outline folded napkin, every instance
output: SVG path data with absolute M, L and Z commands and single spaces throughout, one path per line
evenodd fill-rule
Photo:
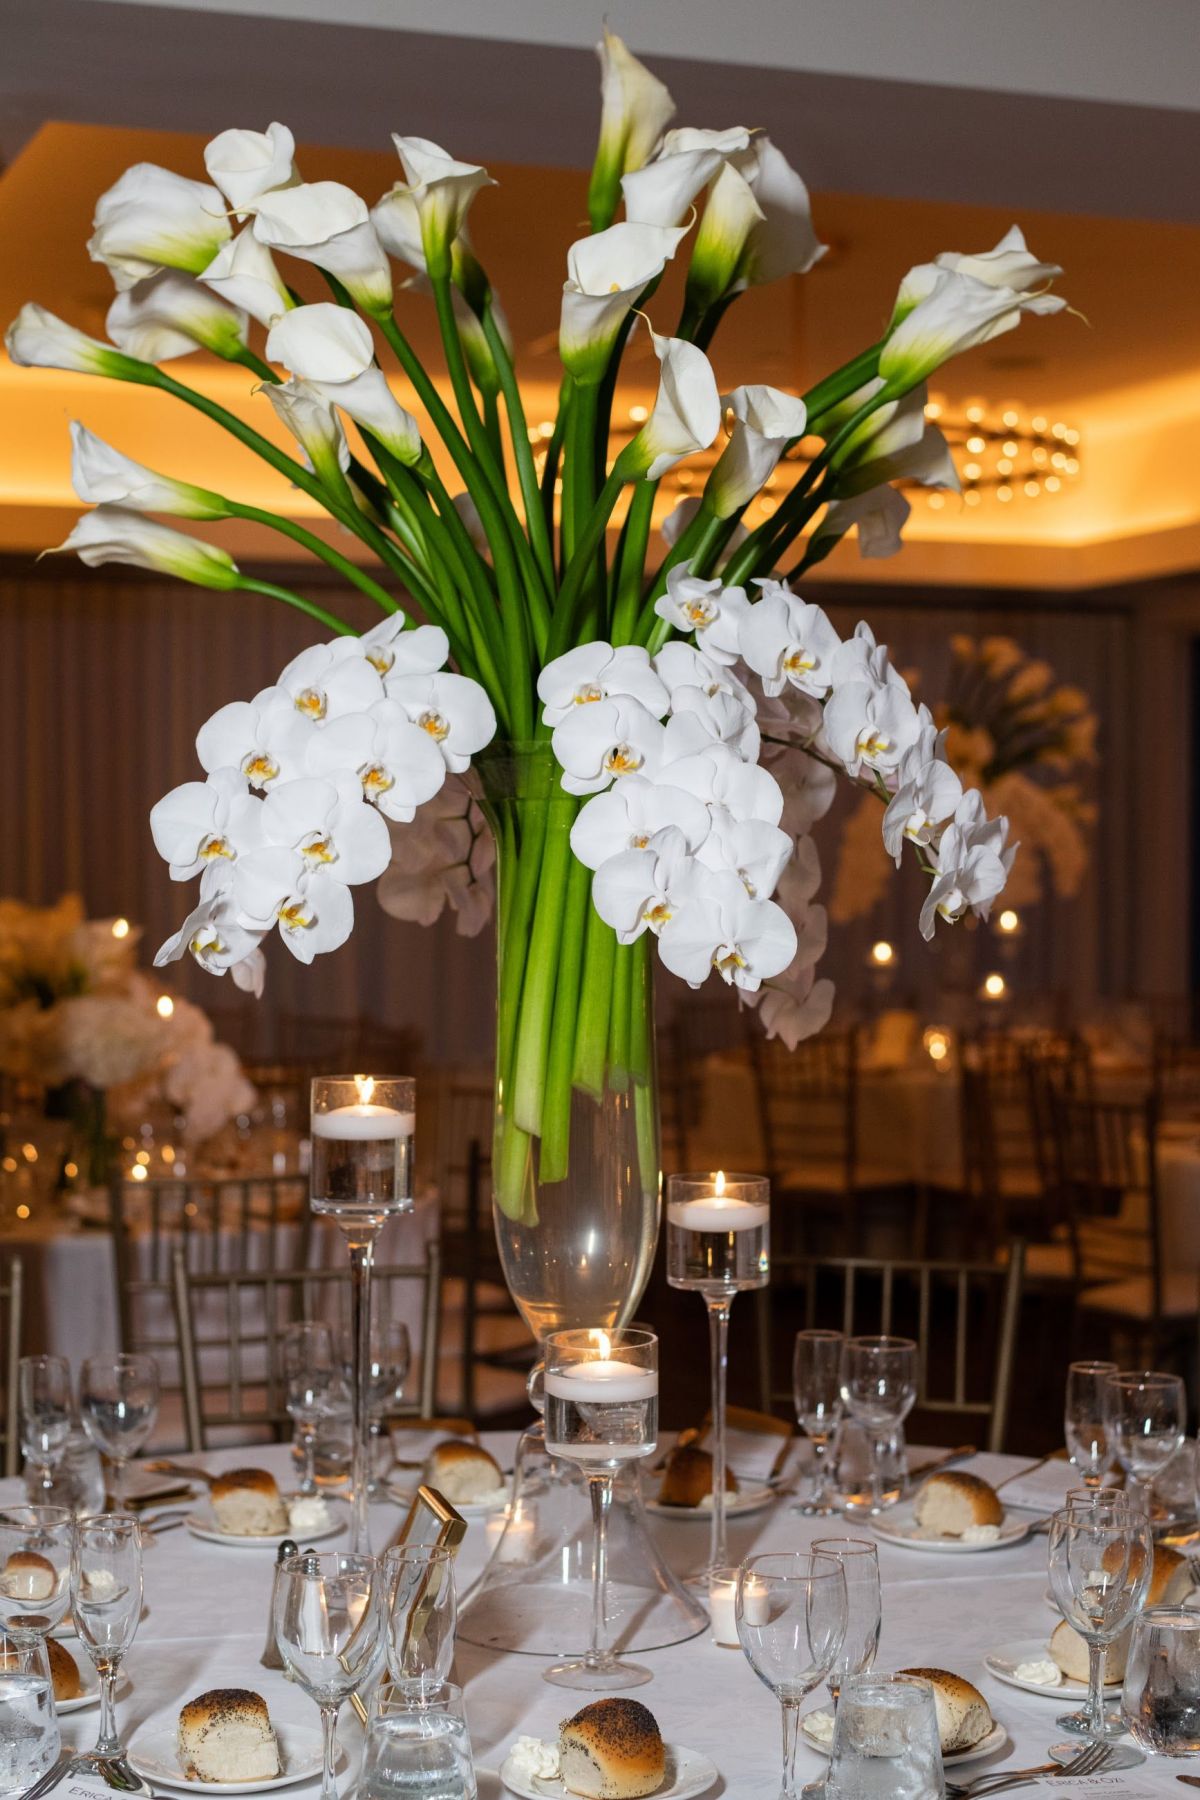
M 1066 1459 L 1052 1459 L 1039 1465 L 1031 1463 L 1022 1470 L 1012 1471 L 1012 1457 L 984 1454 L 956 1466 L 967 1472 L 977 1475 L 997 1487 L 1004 1505 L 1048 1514 L 1061 1508 L 1068 1490 L 1082 1485 L 1078 1472 Z

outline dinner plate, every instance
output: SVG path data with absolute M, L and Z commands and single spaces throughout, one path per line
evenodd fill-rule
M 1037 1514 L 1031 1514 L 1023 1520 L 1015 1519 L 1010 1511 L 1001 1525 L 997 1539 L 985 1542 L 965 1542 L 960 1538 L 919 1536 L 912 1502 L 900 1503 L 883 1515 L 872 1517 L 866 1520 L 877 1534 L 889 1541 L 920 1551 L 944 1554 L 968 1554 L 995 1551 L 1024 1541 L 1037 1521 Z
M 210 1503 L 202 1503 L 198 1510 L 187 1515 L 184 1521 L 190 1533 L 197 1538 L 230 1547 L 277 1547 L 287 1538 L 309 1543 L 329 1538 L 344 1530 L 348 1522 L 348 1512 L 345 1502 L 323 1495 L 331 1514 L 330 1524 L 323 1528 L 292 1528 L 280 1534 L 246 1536 L 225 1533 L 218 1528 Z M 285 1504 L 296 1495 L 283 1495 Z
M 80 1696 L 67 1700 L 55 1700 L 55 1712 L 60 1716 L 85 1709 L 98 1703 L 100 1694 L 100 1682 L 94 1666 L 83 1653 L 74 1658 L 78 1669 L 82 1690 Z M 129 1690 L 129 1683 L 123 1677 L 118 1681 L 117 1698 L 121 1700 Z
M 705 1793 L 718 1778 L 719 1771 L 709 1758 L 700 1752 L 678 1745 L 666 1744 L 666 1771 L 663 1783 L 653 1791 L 648 1800 L 685 1800 Z M 525 1778 L 512 1772 L 512 1756 L 506 1758 L 500 1769 L 500 1777 L 513 1794 L 521 1796 L 521 1800 L 558 1800 L 568 1792 L 560 1778 Z
M 1022 1662 L 1050 1659 L 1047 1642 L 1043 1638 L 1007 1642 L 997 1646 L 986 1654 L 984 1660 L 987 1671 L 1002 1682 L 1024 1691 L 1051 1699 L 1073 1701 L 1087 1698 L 1087 1684 L 1065 1679 L 1057 1686 L 1037 1684 L 1017 1677 L 1014 1670 Z M 1111 1692 L 1120 1689 L 1122 1682 L 1105 1682 L 1105 1689 Z
M 1009 1741 L 1007 1731 L 1003 1725 L 994 1721 L 991 1731 L 975 1745 L 965 1749 L 943 1754 L 943 1763 L 947 1766 L 964 1763 L 980 1759 L 1002 1749 Z M 828 1757 L 831 1753 L 829 1744 L 809 1733 L 807 1721 L 821 1713 L 826 1717 L 833 1717 L 826 1709 L 816 1709 L 802 1718 L 801 1729 L 805 1744 L 819 1754 Z
M 777 1496 L 777 1490 L 766 1483 L 740 1489 L 737 1494 L 727 1494 L 725 1511 L 728 1518 L 756 1512 L 769 1505 Z M 711 1523 L 712 1516 L 711 1497 L 706 1495 L 707 1504 L 684 1506 L 668 1504 L 658 1500 L 646 1500 L 645 1505 L 646 1511 L 665 1518 L 703 1520 Z
M 211 1783 L 187 1778 L 178 1760 L 178 1716 L 162 1714 L 148 1721 L 134 1733 L 128 1747 L 128 1758 L 135 1770 L 151 1782 L 191 1793 L 226 1794 L 256 1793 L 283 1787 L 320 1776 L 323 1764 L 322 1738 L 320 1731 L 307 1726 L 275 1725 L 276 1736 L 284 1773 L 272 1779 L 241 1783 Z M 339 1745 L 336 1763 L 341 1764 L 345 1759 Z

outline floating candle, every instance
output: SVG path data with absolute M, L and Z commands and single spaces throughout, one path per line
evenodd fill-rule
M 598 1358 L 592 1361 L 581 1361 L 570 1365 L 569 1370 L 547 1372 L 544 1379 L 545 1390 L 548 1395 L 582 1404 L 607 1404 L 636 1402 L 654 1398 L 658 1392 L 658 1370 L 643 1368 L 631 1362 Z
M 331 1139 L 368 1141 L 411 1137 L 415 1130 L 415 1117 L 413 1113 L 371 1103 L 360 1103 L 312 1113 L 312 1131 L 314 1136 Z
M 767 1227 L 771 1211 L 768 1204 L 743 1200 L 714 1193 L 711 1197 L 669 1202 L 668 1221 L 674 1228 L 694 1232 L 732 1232 Z

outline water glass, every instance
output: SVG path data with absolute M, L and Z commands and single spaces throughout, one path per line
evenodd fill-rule
M 1064 1437 L 1070 1460 L 1086 1486 L 1098 1489 L 1114 1466 L 1115 1454 L 1109 1422 L 1110 1404 L 1107 1378 L 1118 1373 L 1117 1364 L 1107 1361 L 1072 1361 L 1068 1368 L 1064 1410 Z
M 447 1681 L 453 1660 L 457 1615 L 457 1603 L 452 1552 L 442 1545 L 412 1545 L 390 1549 L 384 1560 L 384 1603 L 387 1607 L 386 1640 L 387 1660 L 392 1679 L 403 1694 L 418 1701 L 427 1693 L 438 1689 Z
M 318 1425 L 329 1410 L 334 1390 L 339 1385 L 339 1374 L 335 1362 L 332 1332 L 329 1324 L 318 1321 L 300 1321 L 288 1325 L 282 1337 L 281 1352 L 287 1410 L 293 1421 L 303 1463 L 299 1491 L 304 1494 L 316 1493 L 316 1442 Z
M 799 1732 L 800 1705 L 804 1697 L 830 1674 L 840 1651 L 847 1626 L 847 1586 L 842 1563 L 835 1557 L 807 1551 L 754 1555 L 740 1566 L 734 1612 L 740 1643 L 755 1674 L 777 1696 L 782 1708 L 783 1744 L 781 1800 L 796 1800 L 795 1758 Z
M 277 1646 L 288 1671 L 319 1707 L 323 1734 L 322 1800 L 338 1800 L 334 1771 L 337 1753 L 336 1722 L 342 1703 L 355 1691 L 368 1685 L 377 1671 L 380 1642 L 380 1569 L 374 1557 L 355 1553 L 309 1551 L 288 1559 L 276 1569 L 274 1615 Z
M 105 1358 L 87 1358 L 82 1365 L 79 1396 L 80 1416 L 86 1432 L 112 1466 L 113 1509 L 119 1513 L 124 1499 L 124 1466 L 144 1447 L 152 1431 L 157 1415 L 160 1387 L 158 1363 L 152 1356 L 140 1352 Z
M 1125 1371 L 1108 1376 L 1109 1415 L 1117 1458 L 1129 1479 L 1143 1487 L 1148 1512 L 1152 1509 L 1151 1489 L 1155 1479 L 1180 1449 L 1185 1439 L 1186 1401 L 1183 1380 L 1177 1375 L 1155 1371 Z
M 460 1686 L 448 1682 L 427 1691 L 419 1703 L 404 1695 L 379 1689 L 371 1702 L 359 1792 L 360 1800 L 476 1800 L 477 1790 L 470 1739 Z
M 0 1629 L 22 1644 L 46 1635 L 61 1622 L 70 1604 L 70 1577 L 74 1530 L 73 1514 L 63 1506 L 17 1505 L 0 1512 L 0 1569 L 6 1571 L 0 1583 Z M 13 1557 L 36 1557 L 38 1562 L 12 1568 Z
M 870 1336 L 847 1339 L 842 1349 L 840 1382 L 842 1398 L 849 1415 L 862 1426 L 871 1443 L 871 1488 L 867 1511 L 874 1515 L 898 1498 L 899 1489 L 885 1485 L 885 1475 L 903 1422 L 915 1403 L 917 1391 L 917 1344 L 911 1339 L 893 1336 Z
M 1186 1607 L 1161 1606 L 1145 1609 L 1135 1623 L 1127 1662 L 1122 1701 L 1122 1714 L 1136 1742 L 1151 1752 L 1176 1756 L 1200 1753 L 1200 1615 Z
M 66 1450 L 72 1423 L 72 1400 L 70 1368 L 65 1358 L 47 1355 L 21 1357 L 18 1366 L 19 1437 L 22 1453 L 36 1475 L 44 1500 L 53 1486 L 55 1473 Z
M 810 1546 L 813 1553 L 836 1557 L 843 1569 L 847 1591 L 847 1624 L 841 1647 L 827 1678 L 830 1694 L 836 1710 L 842 1685 L 847 1678 L 871 1670 L 877 1653 L 882 1623 L 881 1587 L 877 1546 L 873 1541 L 849 1536 L 816 1539 Z
M 61 1739 L 55 1707 L 49 1662 L 44 1640 L 36 1637 L 25 1643 L 0 1636 L 0 1795 L 21 1794 L 52 1767 L 61 1752 Z
M 120 1663 L 133 1641 L 139 1625 L 143 1601 L 142 1541 L 139 1521 L 131 1515 L 113 1513 L 82 1518 L 76 1522 L 71 1568 L 71 1605 L 78 1638 L 100 1676 L 101 1708 L 97 1741 L 91 1756 L 94 1762 L 126 1767 L 124 1748 L 116 1726 L 114 1695 Z M 142 1784 L 136 1776 L 130 1776 L 139 1791 Z
M 1107 1648 L 1132 1622 L 1144 1603 L 1153 1570 L 1153 1540 L 1148 1517 L 1127 1504 L 1056 1513 L 1050 1523 L 1048 1561 L 1051 1589 L 1065 1620 L 1087 1641 L 1089 1653 L 1089 1693 L 1081 1733 L 1088 1741 L 1102 1743 L 1123 1733 L 1123 1722 L 1106 1720 L 1103 1703 L 1103 1671 Z M 1108 1742 L 1109 1756 L 1105 1771 L 1134 1766 L 1144 1759 L 1139 1751 Z M 1078 1751 L 1078 1742 L 1051 1747 L 1051 1755 L 1065 1762 Z M 1079 1730 L 1072 1716 L 1057 1720 L 1066 1730 Z
M 796 1333 L 793 1362 L 793 1393 L 797 1421 L 812 1445 L 813 1463 L 810 1497 L 795 1509 L 806 1514 L 824 1516 L 836 1511 L 830 1493 L 829 1458 L 843 1415 L 840 1375 L 844 1336 L 840 1332 L 812 1329 Z
M 945 1788 L 933 1688 L 928 1682 L 913 1676 L 861 1674 L 847 1679 L 839 1701 L 826 1788 L 829 1800 L 941 1800 Z

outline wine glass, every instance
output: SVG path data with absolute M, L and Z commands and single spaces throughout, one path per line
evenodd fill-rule
M 323 1737 L 323 1770 L 321 1800 L 338 1800 L 335 1776 L 337 1716 L 345 1699 L 374 1678 L 380 1647 L 380 1571 L 375 1557 L 353 1553 L 308 1551 L 284 1561 L 276 1571 L 274 1614 L 277 1646 L 289 1672 L 320 1708 Z
M 1113 1467 L 1115 1458 L 1109 1421 L 1108 1377 L 1117 1374 L 1117 1365 L 1112 1361 L 1072 1361 L 1068 1368 L 1064 1412 L 1064 1436 L 1070 1459 L 1087 1487 L 1099 1488 Z
M 317 1430 L 338 1379 L 331 1328 L 327 1323 L 316 1321 L 298 1321 L 287 1326 L 281 1342 L 281 1353 L 286 1392 L 286 1408 L 293 1421 L 303 1457 L 303 1473 L 298 1487 L 302 1494 L 311 1495 L 317 1491 L 315 1471 Z
M 141 1352 L 105 1358 L 88 1358 L 83 1362 L 80 1378 L 80 1416 L 86 1432 L 111 1465 L 113 1510 L 119 1511 L 124 1500 L 124 1466 L 143 1448 L 153 1429 L 157 1415 L 160 1387 L 158 1363 L 152 1356 Z
M 881 1589 L 877 1547 L 873 1541 L 849 1536 L 815 1539 L 810 1547 L 813 1553 L 834 1556 L 842 1564 L 847 1588 L 847 1624 L 841 1648 L 826 1678 L 836 1717 L 843 1681 L 872 1669 L 877 1652 L 882 1622 Z M 821 1780 L 807 1785 L 802 1792 L 812 1800 L 825 1792 L 826 1782 Z
M 1116 1456 L 1127 1477 L 1140 1489 L 1147 1513 L 1153 1516 L 1152 1485 L 1185 1441 L 1186 1401 L 1183 1380 L 1175 1374 L 1153 1371 L 1127 1371 L 1110 1375 L 1106 1380 L 1110 1406 L 1109 1421 L 1114 1440 Z
M 62 1620 L 71 1604 L 70 1577 L 74 1530 L 74 1517 L 68 1508 L 46 1505 L 16 1505 L 0 1513 L 0 1569 L 6 1571 L 0 1583 L 0 1629 L 21 1646 L 50 1633 Z
M 1064 1617 L 1089 1645 L 1089 1676 L 1086 1723 L 1081 1734 L 1091 1742 L 1108 1745 L 1107 1771 L 1134 1766 L 1144 1760 L 1140 1751 L 1108 1742 L 1126 1729 L 1119 1716 L 1106 1720 L 1103 1701 L 1104 1664 L 1108 1646 L 1124 1631 L 1144 1605 L 1153 1567 L 1153 1541 L 1148 1517 L 1127 1505 L 1055 1513 L 1050 1526 L 1048 1559 L 1051 1588 Z M 1049 1754 L 1059 1762 L 1069 1761 L 1079 1750 L 1078 1741 L 1052 1746 Z M 1057 1723 L 1074 1730 L 1070 1718 Z
M 839 1558 L 813 1552 L 764 1553 L 748 1558 L 740 1567 L 734 1608 L 739 1639 L 754 1673 L 778 1698 L 782 1707 L 783 1744 L 781 1800 L 797 1800 L 795 1760 L 799 1731 L 800 1705 L 804 1697 L 828 1676 L 839 1654 L 847 1627 L 848 1607 L 845 1571 Z
M 837 1434 L 844 1411 L 839 1378 L 844 1335 L 835 1331 L 811 1329 L 796 1333 L 793 1362 L 793 1391 L 797 1420 L 813 1447 L 812 1487 L 808 1500 L 797 1505 L 796 1510 L 808 1515 L 828 1515 L 835 1510 L 831 1499 L 828 1454 Z
M 389 1610 L 386 1624 L 388 1664 L 393 1681 L 402 1692 L 420 1701 L 448 1679 L 453 1660 L 457 1613 L 457 1603 L 452 1552 L 443 1545 L 411 1545 L 389 1549 L 384 1561 L 384 1594 Z
M 917 1345 L 912 1339 L 883 1335 L 850 1338 L 843 1344 L 840 1379 L 842 1399 L 850 1416 L 864 1427 L 871 1447 L 871 1495 L 867 1511 L 875 1515 L 889 1504 L 884 1495 L 884 1466 L 897 1432 L 915 1403 L 917 1388 Z
M 380 1444 L 383 1424 L 389 1410 L 399 1404 L 411 1364 L 411 1341 L 407 1324 L 397 1320 L 373 1319 L 371 1323 L 369 1360 L 367 1369 L 370 1446 L 371 1494 L 376 1494 L 378 1487 L 376 1473 L 381 1463 Z M 342 1359 L 344 1372 L 349 1382 L 353 1374 L 353 1346 L 349 1332 L 342 1337 Z
M 48 1498 L 53 1488 L 55 1473 L 65 1453 L 71 1429 L 72 1409 L 70 1366 L 62 1356 L 22 1356 L 18 1365 L 19 1436 L 23 1455 L 36 1471 L 43 1498 Z
M 71 1607 L 77 1634 L 100 1678 L 100 1720 L 97 1741 L 87 1760 L 111 1785 L 149 1796 L 153 1792 L 130 1767 L 116 1724 L 114 1695 L 120 1663 L 136 1636 L 143 1604 L 142 1538 L 139 1520 L 127 1514 L 112 1513 L 82 1518 L 76 1523 L 71 1568 Z

